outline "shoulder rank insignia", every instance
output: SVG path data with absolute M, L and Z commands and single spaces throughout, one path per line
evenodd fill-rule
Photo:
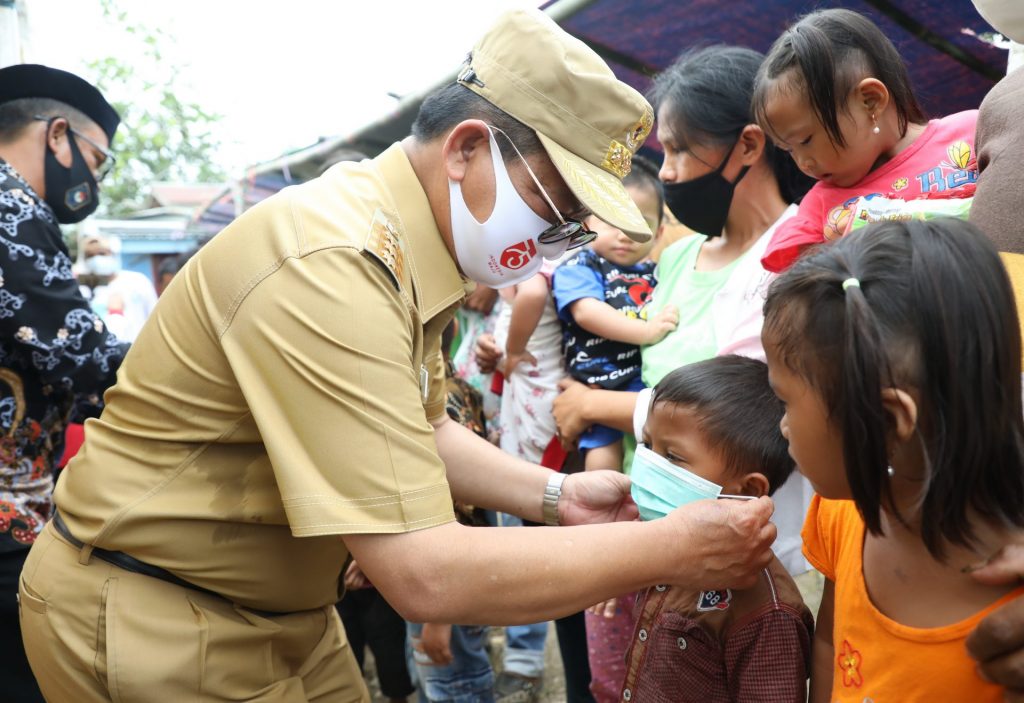
M 365 244 L 364 250 L 380 261 L 392 276 L 397 287 L 402 288 L 406 283 L 405 245 L 395 223 L 397 219 L 381 209 L 375 212 Z

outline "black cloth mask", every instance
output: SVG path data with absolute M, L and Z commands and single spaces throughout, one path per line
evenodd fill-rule
M 95 211 L 99 203 L 96 181 L 78 146 L 73 134 L 69 130 L 66 134 L 72 155 L 71 167 L 61 165 L 47 143 L 45 149 L 44 176 L 46 195 L 45 200 L 55 214 L 57 221 L 63 224 L 76 223 L 84 219 Z M 52 120 L 47 125 L 47 142 L 50 128 Z
M 734 181 L 730 182 L 721 174 L 732 153 L 731 148 L 718 168 L 704 175 L 684 182 L 664 184 L 664 194 L 666 205 L 679 222 L 696 232 L 712 237 L 721 236 L 726 223 L 736 184 L 742 179 L 750 167 L 744 166 Z

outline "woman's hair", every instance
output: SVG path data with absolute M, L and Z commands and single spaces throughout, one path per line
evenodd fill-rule
M 666 105 L 667 129 L 683 143 L 713 146 L 733 146 L 744 128 L 756 121 L 751 109 L 754 81 L 764 55 L 747 48 L 719 45 L 685 51 L 673 64 L 656 76 L 648 97 L 657 112 Z M 815 182 L 801 173 L 789 156 L 766 139 L 764 156 L 778 183 L 782 196 L 786 202 L 798 202 Z
M 649 160 L 639 155 L 635 155 L 632 160 L 632 167 L 629 173 L 623 178 L 623 185 L 627 187 L 646 188 L 652 192 L 656 199 L 658 214 L 658 224 L 660 225 L 664 215 L 664 207 L 665 203 L 663 186 L 658 175 L 658 168 Z
M 733 475 L 756 471 L 763 473 L 769 481 L 769 495 L 781 486 L 793 472 L 794 464 L 779 425 L 785 411 L 784 405 L 774 394 L 769 383 L 767 366 L 764 362 L 735 355 L 725 355 L 680 367 L 663 378 L 653 390 L 651 408 L 663 403 L 690 408 L 698 418 L 699 430 L 722 459 L 728 472 Z
M 772 284 L 765 305 L 764 340 L 787 368 L 805 380 L 822 395 L 832 423 L 841 431 L 846 476 L 855 502 L 870 532 L 881 534 L 880 507 L 893 505 L 888 467 L 887 434 L 893 428 L 881 402 L 883 388 L 901 388 L 916 395 L 918 406 L 917 433 L 924 456 L 926 471 L 920 503 L 920 530 L 930 554 L 941 559 L 945 543 L 968 546 L 976 537 L 970 521 L 974 515 L 1003 526 L 1024 526 L 1024 425 L 1021 395 L 1021 341 L 1013 290 L 997 253 L 982 232 L 967 222 L 946 218 L 926 221 L 876 223 L 808 253 Z
M 853 11 L 842 9 L 829 9 L 810 13 L 789 28 L 775 41 L 758 72 L 753 94 L 753 112 L 759 124 L 770 127 L 765 113 L 768 101 L 780 91 L 796 91 L 804 93 L 819 122 L 823 125 L 832 143 L 841 147 L 846 146 L 838 122 L 839 111 L 849 114 L 847 100 L 854 88 L 866 77 L 875 77 L 887 87 L 896 108 L 900 135 L 905 135 L 909 123 L 923 123 L 927 120 L 912 90 L 907 69 L 896 47 L 870 19 Z

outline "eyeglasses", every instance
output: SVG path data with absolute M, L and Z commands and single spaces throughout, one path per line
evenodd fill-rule
M 575 249 L 590 243 L 596 239 L 599 234 L 587 228 L 580 220 L 563 217 L 551 199 L 528 163 L 509 136 L 503 130 L 491 125 L 487 125 L 490 129 L 504 136 L 523 163 L 528 173 L 536 185 L 542 197 L 552 210 L 559 221 L 543 231 L 537 238 L 538 242 L 542 244 L 556 244 L 568 240 L 567 250 Z
M 94 176 L 97 182 L 102 181 L 113 170 L 116 165 L 116 158 L 111 150 L 101 145 L 94 140 L 69 126 L 68 130 L 76 137 L 82 140 L 91 146 L 105 158 L 99 165 L 94 172 Z M 57 117 L 47 117 L 35 115 L 33 119 L 46 122 L 50 122 Z

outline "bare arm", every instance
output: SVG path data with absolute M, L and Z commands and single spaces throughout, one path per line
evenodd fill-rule
M 816 620 L 813 647 L 809 703 L 828 703 L 831 699 L 835 653 L 833 638 L 834 582 L 826 578 L 822 597 Z
M 629 318 L 608 304 L 595 298 L 580 298 L 569 305 L 569 311 L 576 323 L 590 333 L 611 340 L 637 345 L 655 344 L 676 327 L 678 320 L 678 315 L 674 307 L 668 306 L 648 321 L 637 318 Z
M 527 343 L 535 330 L 547 303 L 549 291 L 547 281 L 542 275 L 538 274 L 517 286 L 515 298 L 512 304 L 510 323 L 506 345 L 506 357 L 505 374 L 511 375 L 521 360 L 534 360 L 526 351 Z
M 521 530 L 467 527 L 454 523 L 398 534 L 345 534 L 345 542 L 367 576 L 405 618 L 414 622 L 511 624 L 543 621 L 578 611 L 601 600 L 658 583 L 675 583 L 704 588 L 749 585 L 756 579 L 757 570 L 769 562 L 776 528 L 768 521 L 773 505 L 767 498 L 747 502 L 699 501 L 654 522 L 635 522 L 636 508 L 628 499 L 629 478 L 610 470 L 568 475 L 557 508 L 562 523 L 578 526 Z M 504 454 L 467 429 L 448 419 L 438 420 L 435 433 L 439 453 L 445 462 L 453 495 L 460 499 L 541 521 L 543 488 L 552 472 Z
M 755 501 L 701 501 L 685 506 L 662 519 L 649 522 L 636 521 L 569 527 L 541 527 L 522 530 L 468 527 L 455 523 L 399 534 L 346 534 L 345 542 L 371 580 L 403 617 L 409 620 L 444 623 L 483 622 L 495 624 L 529 623 L 561 617 L 618 594 L 660 583 L 680 584 L 688 588 L 743 587 L 752 584 L 758 571 L 768 563 L 775 530 L 769 521 L 771 500 L 763 497 Z
M 434 421 L 435 439 L 440 457 L 445 464 L 452 495 L 457 501 L 516 515 L 533 522 L 543 522 L 540 500 L 551 471 L 527 462 L 499 449 L 445 415 Z

